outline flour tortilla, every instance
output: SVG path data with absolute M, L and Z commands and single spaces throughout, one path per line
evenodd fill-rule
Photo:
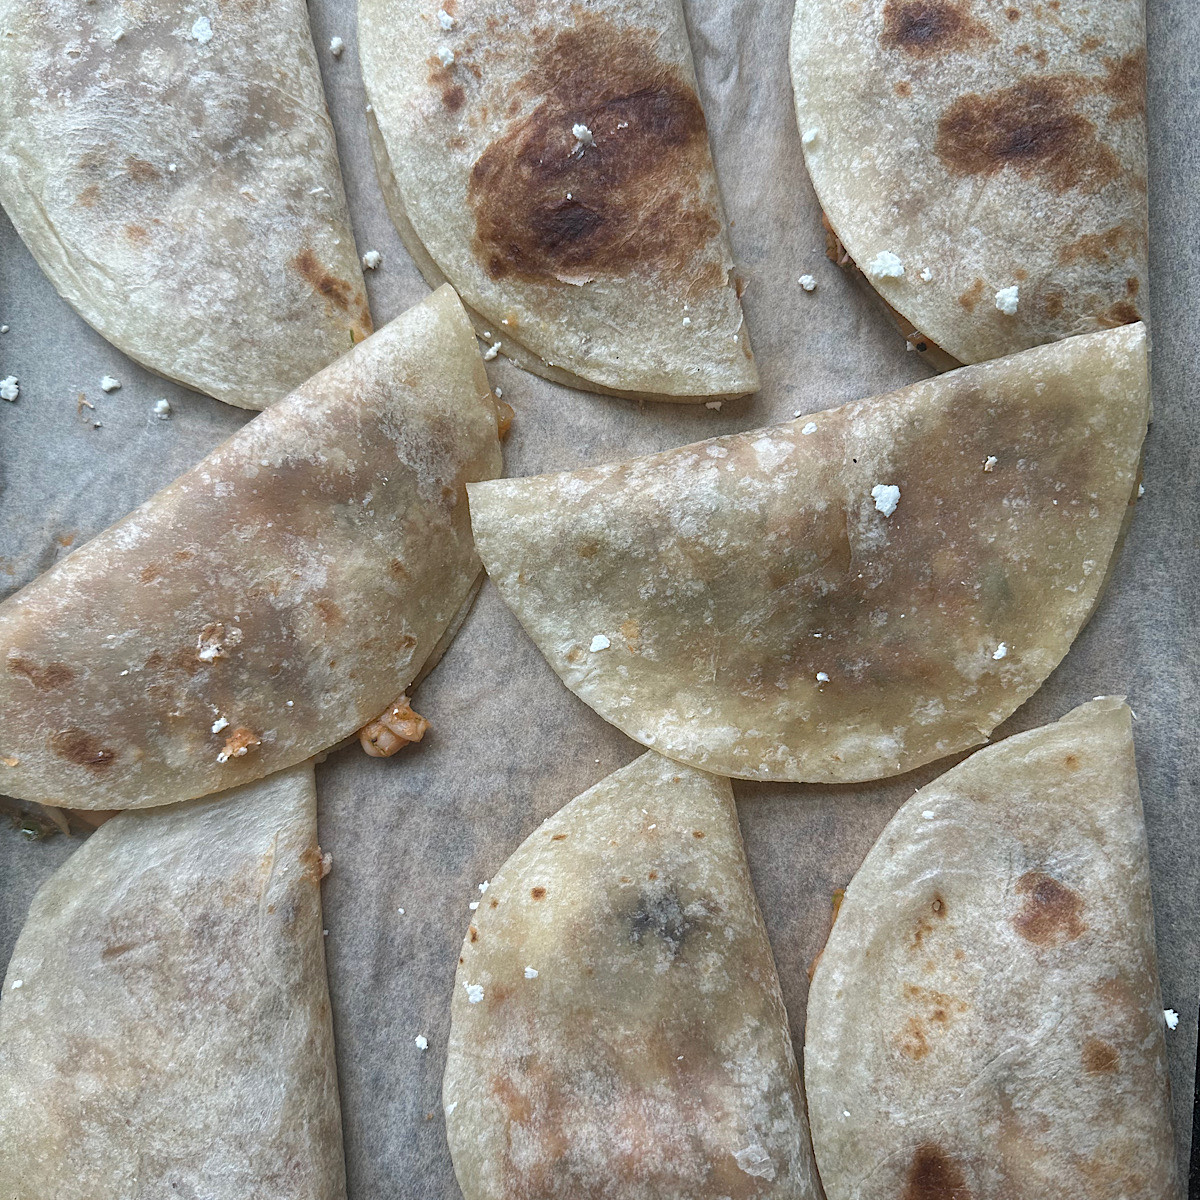
M 126 1200 L 130 1197 L 201 1197 L 218 1200 L 340 1200 L 345 1194 L 340 1116 L 322 932 L 315 791 L 311 764 L 302 764 L 221 799 L 117 816 L 95 833 L 39 890 L 5 976 L 0 1024 L 0 1193 L 8 1200 Z
M 242 784 L 325 750 L 385 711 L 412 683 L 471 593 L 480 566 L 472 545 L 464 485 L 501 471 L 496 410 L 469 321 L 448 287 L 412 309 L 248 425 L 162 492 L 0 605 L 0 789 L 11 795 L 74 808 L 120 809 L 169 803 Z
M 688 402 L 753 392 L 757 385 L 680 0 L 602 0 L 585 8 L 537 0 L 518 8 L 482 0 L 392 0 L 363 0 L 359 7 L 359 45 L 378 175 L 397 229 L 429 283 L 451 282 L 475 315 L 478 331 L 521 365 L 553 380 L 589 390 Z
M 719 1198 L 816 1200 L 820 1195 L 776 971 L 748 874 L 730 784 L 649 753 L 582 794 L 534 832 L 492 878 L 467 933 L 458 967 L 443 1095 L 450 1148 L 465 1200 L 537 1196 L 541 1200 L 715 1200 Z
M 279 400 L 371 332 L 371 321 L 304 0 L 266 4 L 140 3 L 136 0 L 0 0 L 0 203 L 53 285 L 84 319 L 125 353 L 155 372 L 234 405 L 259 410 Z
M 846 250 L 887 302 L 919 330 L 909 341 L 928 339 L 962 363 L 987 360 L 1060 338 L 1139 320 L 1148 311 L 1147 138 L 1145 119 L 1145 24 L 1141 0 L 1103 0 L 1087 5 L 973 0 L 797 0 L 792 36 L 791 67 L 806 164 L 822 207 Z M 903 276 L 871 275 L 880 254 L 892 254 L 903 267 Z M 997 293 L 1017 287 L 1017 311 L 1009 316 L 997 306 Z
M 469 488 L 476 545 L 492 580 L 565 684 L 596 711 L 641 743 L 706 771 L 748 778 L 842 783 L 889 776 L 979 743 L 1045 681 L 1093 610 L 1133 497 L 1148 414 L 1145 332 L 1140 325 L 1065 341 L 764 430 L 723 437 L 622 463 Z
M 1060 721 L 981 751 L 914 795 L 893 818 L 850 885 L 810 987 L 804 1073 L 817 1158 L 829 1200 L 1031 1200 L 1074 1195 L 1095 1200 L 1177 1200 L 1162 1004 L 1158 984 L 1148 861 L 1129 710 L 1118 698 L 1104 698 L 1082 706 Z

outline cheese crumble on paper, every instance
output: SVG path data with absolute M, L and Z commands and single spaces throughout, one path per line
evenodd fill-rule
M 329 44 L 329 50 L 332 56 L 339 59 L 344 50 L 345 46 L 344 40 L 340 37 L 334 35 Z
M 364 268 L 368 270 L 374 270 L 378 268 L 382 261 L 382 254 L 376 250 L 368 250 L 362 257 L 362 264 Z
M 524 976 L 528 981 L 538 977 L 539 972 L 531 966 L 526 966 L 524 969 Z
M 1167 1025 L 1168 1029 L 1172 1030 L 1176 1029 L 1179 1023 L 1179 1014 L 1171 1009 L 1164 1009 L 1164 1018 Z
M 419 1035 L 414 1038 L 414 1043 L 419 1051 L 423 1051 L 427 1050 L 428 1046 L 427 1038 L 423 1035 Z
M 118 379 L 108 375 L 104 375 L 100 381 L 100 386 L 103 391 L 107 393 L 120 389 L 122 385 Z
M 453 17 L 443 8 L 438 10 L 437 19 L 442 29 L 447 30 L 451 29 L 455 23 Z
M 0 381 L 0 399 L 11 402 L 15 402 L 19 395 L 19 381 L 17 377 L 11 375 Z
M 206 44 L 212 40 L 213 32 L 210 19 L 206 16 L 201 16 L 196 19 L 191 28 L 191 35 L 194 40 L 201 44 Z
M 464 983 L 463 985 L 466 991 L 469 1003 L 474 1004 L 481 1002 L 484 997 L 484 991 L 482 985 L 469 983 Z
M 880 252 L 872 259 L 867 268 L 868 274 L 874 278 L 898 278 L 904 276 L 905 270 L 903 263 L 899 257 L 893 253 L 885 250 Z
M 1015 285 L 998 290 L 995 295 L 995 307 L 1002 313 L 1009 316 L 1017 314 L 1019 303 L 1019 285 Z
M 885 517 L 890 517 L 896 510 L 901 494 L 898 485 L 889 485 L 877 484 L 872 489 L 871 495 L 874 501 L 875 508 Z
M 594 653 L 609 648 L 611 644 L 610 639 L 606 636 L 602 634 L 598 634 L 593 637 L 589 647 L 590 651 Z

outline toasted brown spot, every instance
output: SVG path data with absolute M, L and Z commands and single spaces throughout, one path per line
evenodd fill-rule
M 546 888 L 542 886 L 536 886 L 531 889 L 530 895 L 535 900 L 542 900 L 546 895 Z
M 884 29 L 879 41 L 886 47 L 899 49 L 917 57 L 927 57 L 966 49 L 974 44 L 995 40 L 987 27 L 971 16 L 969 4 L 961 0 L 887 0 L 883 10 Z
M 443 105 L 451 112 L 458 112 L 463 106 L 465 102 L 465 92 L 461 85 L 454 84 L 444 88 L 441 94 Z
M 475 926 L 469 926 L 469 939 L 471 943 L 475 943 L 478 939 L 478 932 Z
M 599 543 L 594 540 L 590 539 L 580 543 L 577 549 L 578 556 L 585 559 L 589 559 L 595 556 L 599 550 Z
M 140 571 L 139 576 L 140 581 L 145 584 L 151 583 L 163 576 L 163 570 L 159 564 L 149 564 Z
M 968 311 L 973 312 L 980 299 L 982 298 L 985 287 L 984 281 L 980 278 L 976 278 L 972 285 L 958 297 L 958 303 Z
M 302 871 L 302 876 L 306 881 L 318 886 L 326 873 L 324 860 L 319 848 L 315 846 L 309 846 L 299 853 L 299 860 Z
M 148 161 L 129 154 L 125 160 L 125 168 L 130 177 L 140 183 L 148 183 L 156 181 L 160 178 L 160 173 L 156 167 Z
M 1112 120 L 1133 119 L 1142 117 L 1146 111 L 1146 52 L 1144 48 L 1139 49 L 1119 59 L 1109 58 L 1103 60 L 1108 73 L 1099 84 L 1101 91 L 1113 100 L 1114 106 L 1109 115 Z
M 893 86 L 893 90 L 898 97 L 905 98 L 911 97 L 912 93 L 912 88 L 911 83 L 907 80 L 899 80 Z
M 1022 937 L 1037 946 L 1051 946 L 1077 939 L 1087 929 L 1080 917 L 1084 907 L 1082 896 L 1044 872 L 1032 871 L 1023 875 L 1017 883 L 1017 894 L 1026 897 L 1022 909 L 1012 920 L 1013 926 Z
M 327 598 L 321 598 L 315 601 L 315 606 L 326 623 L 331 624 L 340 624 L 344 623 L 344 617 L 341 609 L 335 602 Z
M 1038 175 L 1059 194 L 1071 189 L 1095 192 L 1119 176 L 1122 166 L 1113 151 L 1098 139 L 1095 125 L 1073 108 L 1073 102 L 1085 90 L 1078 76 L 1061 75 L 1032 78 L 985 94 L 969 93 L 954 101 L 940 119 L 935 151 L 952 174 L 963 176 L 990 176 L 1010 167 L 1026 179 Z
M 1073 753 L 1068 753 L 1064 759 L 1064 764 L 1068 770 L 1073 772 L 1079 769 L 1080 765 L 1080 761 L 1077 755 Z
M 1114 258 L 1141 254 L 1145 234 L 1134 226 L 1120 225 L 1108 229 L 1100 233 L 1086 234 L 1061 248 L 1058 255 L 1059 261 L 1065 265 L 1084 259 L 1102 263 Z
M 54 733 L 49 739 L 50 747 L 55 754 L 73 763 L 100 771 L 108 768 L 116 761 L 117 752 L 103 745 L 100 739 L 79 728 L 73 727 Z
M 332 275 L 321 266 L 311 249 L 305 248 L 292 261 L 292 265 L 315 290 L 340 309 L 349 311 L 354 294 L 354 290 L 351 284 Z
M 1099 320 L 1101 324 L 1107 327 L 1115 327 L 1136 322 L 1141 320 L 1141 315 L 1137 307 L 1128 301 L 1118 301 L 1100 315 Z
M 494 896 L 490 901 L 490 908 L 494 909 L 499 906 L 499 901 Z
M 511 1081 L 507 1077 L 499 1076 L 493 1080 L 492 1089 L 494 1094 L 500 1101 L 510 1122 L 521 1123 L 529 1120 L 533 1111 L 529 1100 L 519 1093 Z
M 693 837 L 697 839 L 701 839 L 705 837 L 705 833 L 700 830 L 693 830 Z
M 77 203 L 81 206 L 87 208 L 91 208 L 95 206 L 99 199 L 100 193 L 99 185 L 91 184 L 84 188 L 77 197 Z
M 915 1017 L 910 1017 L 906 1020 L 899 1048 L 902 1054 L 915 1061 L 919 1061 L 929 1054 L 929 1045 L 921 1021 Z
M 41 666 L 24 656 L 14 647 L 8 651 L 6 658 L 7 671 L 25 677 L 38 691 L 49 691 L 69 685 L 74 680 L 74 672 L 67 664 L 59 662 L 51 662 Z
M 1043 299 L 1042 306 L 1047 317 L 1051 318 L 1055 318 L 1062 314 L 1065 303 L 1065 297 L 1063 293 L 1057 291 L 1046 293 Z
M 149 240 L 149 233 L 143 226 L 136 224 L 126 224 L 124 227 L 124 234 L 128 240 L 138 244 L 143 244 Z
M 1021 13 L 1016 7 L 1010 7 L 1006 9 L 1005 14 L 1009 21 L 1014 22 L 1020 19 Z
M 558 841 L 565 840 L 568 835 L 564 833 L 558 833 L 551 836 L 551 841 Z
M 908 1174 L 902 1200 L 971 1200 L 971 1194 L 960 1166 L 937 1146 L 931 1143 L 926 1143 L 917 1147 Z
M 1136 277 L 1130 277 L 1126 279 L 1126 292 L 1129 297 L 1133 297 L 1137 295 L 1140 289 L 1140 280 Z
M 1099 1039 L 1089 1038 L 1083 1047 L 1082 1058 L 1084 1069 L 1089 1074 L 1111 1074 L 1117 1071 L 1119 1064 L 1119 1054 L 1113 1046 Z
M 719 236 L 720 227 L 704 181 L 711 167 L 704 116 L 692 85 L 655 53 L 656 32 L 614 25 L 598 16 L 582 13 L 573 27 L 557 34 L 513 90 L 537 106 L 513 122 L 481 153 L 472 170 L 468 194 L 476 219 L 476 246 L 490 275 L 546 282 L 587 279 L 599 273 L 622 274 L 635 268 L 680 273 Z M 595 144 L 579 145 L 572 131 L 575 124 L 588 126 Z M 716 262 L 716 284 L 725 284 L 724 266 Z

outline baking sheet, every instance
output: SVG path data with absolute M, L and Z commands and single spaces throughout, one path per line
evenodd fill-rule
M 567 692 L 487 584 L 457 640 L 415 699 L 434 727 L 422 744 L 390 760 L 367 759 L 355 746 L 332 756 L 318 771 L 322 845 L 334 855 L 324 897 L 351 1200 L 459 1198 L 445 1142 L 439 1095 L 456 958 L 478 887 L 542 819 L 641 750 Z M 1154 424 L 1146 447 L 1146 491 L 1107 597 L 1058 672 L 1002 730 L 1008 733 L 1052 720 L 1094 694 L 1126 693 L 1132 703 L 1150 841 L 1164 1001 L 1183 1017 L 1168 1039 L 1181 1163 L 1189 1150 L 1200 970 L 1200 782 L 1196 637 L 1200 408 L 1191 376 L 1200 285 L 1200 151 L 1193 132 L 1200 101 L 1200 8 L 1189 0 L 1158 0 L 1150 14 Z M 825 260 L 817 207 L 802 166 L 785 61 L 792 0 L 693 0 L 685 5 L 738 263 L 748 285 L 744 304 L 764 383 L 760 395 L 716 410 L 594 397 L 554 386 L 497 359 L 487 369 L 518 414 L 506 451 L 508 473 L 520 475 L 624 457 L 782 419 L 902 385 L 926 374 L 871 300 Z M 247 415 L 161 381 L 123 358 L 61 303 L 4 219 L 0 220 L 0 374 L 20 377 L 20 401 L 0 406 L 0 594 L 14 590 L 186 469 L 247 419 Z M 802 1043 L 807 966 L 828 934 L 830 893 L 845 884 L 899 803 L 950 764 L 942 763 L 884 785 L 826 787 L 734 782 L 748 855 L 780 971 L 797 1051 Z M 359 251 L 380 250 L 384 264 L 367 278 L 377 325 L 393 317 L 428 292 L 391 227 L 376 186 L 366 139 L 351 0 L 312 0 L 311 17 L 340 146 Z M 77 844 L 60 836 L 33 843 L 0 821 L 0 959 L 6 962 L 35 889 Z M 122 380 L 121 390 L 105 395 L 98 386 L 104 373 Z M 339 61 L 326 51 L 334 34 L 348 43 Z M 173 405 L 167 421 L 151 411 L 160 396 Z M 819 280 L 811 296 L 797 286 L 802 272 Z

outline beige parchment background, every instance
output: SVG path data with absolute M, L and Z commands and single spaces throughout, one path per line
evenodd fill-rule
M 351 1200 L 457 1200 L 438 1099 L 455 962 L 477 888 L 544 817 L 641 751 L 567 692 L 487 584 L 457 640 L 415 699 L 434 727 L 421 746 L 390 760 L 368 760 L 355 746 L 332 756 L 318 771 L 322 845 L 334 855 L 324 897 Z M 1126 693 L 1136 713 L 1139 765 L 1149 829 L 1164 999 L 1183 1019 L 1169 1040 L 1181 1163 L 1189 1146 L 1200 970 L 1200 732 L 1196 634 L 1200 572 L 1200 407 L 1192 364 L 1200 338 L 1200 142 L 1200 8 L 1191 0 L 1155 0 L 1150 5 L 1152 274 L 1155 419 L 1147 445 L 1145 493 L 1107 598 L 1059 670 L 1001 732 L 1041 725 L 1096 694 Z M 926 373 L 873 303 L 824 258 L 818 210 L 802 166 L 785 59 L 792 0 L 687 0 L 685 5 L 737 259 L 748 284 L 744 303 L 764 383 L 759 396 L 712 410 L 599 398 L 551 385 L 499 360 L 487 366 L 518 414 L 506 449 L 507 473 L 519 475 L 619 458 L 784 419 L 905 384 Z M 186 469 L 247 419 L 247 415 L 164 382 L 133 365 L 82 323 L 57 296 L 0 216 L 1 375 L 20 376 L 21 399 L 0 406 L 0 596 L 14 590 Z M 809 963 L 828 933 L 830 893 L 845 884 L 899 803 L 950 763 L 882 785 L 846 787 L 735 783 L 741 824 L 800 1052 Z M 377 248 L 384 264 L 367 279 L 377 326 L 428 292 L 390 225 L 377 188 L 367 145 L 352 0 L 312 0 L 311 17 L 339 142 L 360 253 Z M 6 962 L 34 891 L 78 844 L 61 836 L 34 843 L 0 820 L 0 960 Z M 157 397 L 169 398 L 174 415 L 160 421 L 151 410 Z M 348 44 L 339 61 L 326 50 L 333 34 Z M 123 383 L 108 396 L 98 386 L 106 372 Z M 810 296 L 796 282 L 807 271 L 820 285 Z M 96 406 L 77 411 L 80 391 Z

